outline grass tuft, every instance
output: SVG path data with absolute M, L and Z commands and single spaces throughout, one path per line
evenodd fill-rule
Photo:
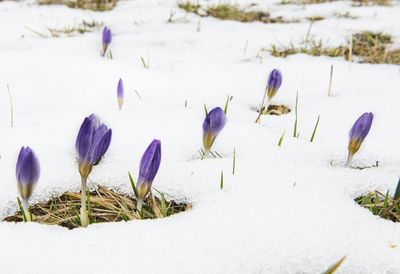
M 346 11 L 348 12 L 338 12 L 334 13 L 334 15 L 336 18 L 351 19 L 356 19 L 359 17 L 354 15 L 353 16 L 350 12 Z
M 376 191 L 371 192 L 356 198 L 355 201 L 357 203 L 361 206 L 370 210 L 373 214 L 385 219 L 390 220 L 394 222 L 400 222 L 400 198 L 395 199 L 395 198 L 390 196 L 389 192 L 384 194 L 376 190 Z
M 38 4 L 43 5 L 62 4 L 66 5 L 71 8 L 75 8 L 86 9 L 96 11 L 106 11 L 110 10 L 114 8 L 118 0 L 37 0 Z
M 317 15 L 313 16 L 310 16 L 306 18 L 308 20 L 312 22 L 324 20 L 325 18 L 325 17 Z
M 338 1 L 336 0 L 281 0 L 280 4 L 282 5 L 293 4 L 301 5 L 314 4 L 319 4 L 331 2 Z
M 276 17 L 271 17 L 270 13 L 268 12 L 257 10 L 251 10 L 227 3 L 222 3 L 210 5 L 206 7 L 201 6 L 199 3 L 194 3 L 191 1 L 179 2 L 177 6 L 187 12 L 192 13 L 202 17 L 206 17 L 210 16 L 222 20 L 230 20 L 242 22 L 251 22 L 274 23 L 287 23 L 292 21 L 286 21 L 282 16 Z
M 388 34 L 377 32 L 363 31 L 365 32 L 356 33 L 352 35 L 351 41 L 348 41 L 347 45 L 336 47 L 325 47 L 321 40 L 317 41 L 313 39 L 302 43 L 298 46 L 292 45 L 280 48 L 273 44 L 268 51 L 275 57 L 287 57 L 288 55 L 299 54 L 306 54 L 314 56 L 319 56 L 342 57 L 348 61 L 351 55 L 356 56 L 361 63 L 382 64 L 382 63 L 389 64 L 400 64 L 400 48 L 396 49 L 391 49 L 393 42 L 392 37 Z M 351 44 L 351 53 L 349 49 Z
M 378 5 L 387 6 L 392 5 L 392 0 L 352 0 L 353 6 L 361 6 Z
M 126 221 L 144 219 L 152 219 L 165 217 L 191 209 L 191 204 L 179 203 L 172 200 L 166 201 L 163 194 L 158 198 L 151 194 L 145 199 L 141 213 L 138 212 L 136 206 L 136 200 L 130 196 L 123 194 L 102 186 L 98 186 L 95 190 L 90 192 L 88 196 L 89 216 L 91 223 L 114 222 Z M 61 196 L 53 198 L 45 202 L 35 204 L 30 207 L 30 212 L 33 217 L 33 221 L 41 224 L 58 225 L 72 229 L 80 227 L 79 213 L 81 204 L 80 200 L 82 195 L 78 192 L 64 192 Z M 6 217 L 3 221 L 12 222 L 20 222 L 24 221 L 23 213 L 19 210 L 16 214 Z
M 67 26 L 63 28 L 58 29 L 56 28 L 52 28 L 48 27 L 48 29 L 52 37 L 59 37 L 64 35 L 69 36 L 73 36 L 77 34 L 82 34 L 87 32 L 91 32 L 100 28 L 103 24 L 103 23 L 95 21 L 96 20 L 88 21 L 83 20 L 79 23 L 71 26 Z

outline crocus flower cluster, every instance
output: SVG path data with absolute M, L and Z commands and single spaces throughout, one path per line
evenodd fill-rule
M 202 125 L 203 129 L 203 144 L 205 152 L 208 154 L 216 138 L 221 131 L 224 127 L 226 123 L 226 115 L 224 111 L 219 107 L 212 109 L 207 115 Z
M 143 200 L 149 192 L 160 165 L 161 161 L 161 144 L 160 140 L 154 139 L 147 148 L 144 153 L 142 157 L 140 162 L 139 175 L 138 180 L 136 185 L 137 207 L 140 212 L 142 206 Z
M 357 119 L 350 131 L 349 134 L 348 154 L 347 163 L 348 167 L 351 163 L 352 159 L 354 155 L 359 149 L 362 143 L 368 134 L 370 130 L 372 124 L 373 118 L 373 114 L 370 112 L 366 112 Z
M 267 87 L 268 100 L 269 102 L 272 98 L 277 92 L 281 85 L 282 81 L 282 75 L 281 71 L 277 69 L 273 69 L 270 73 L 269 75 Z
M 29 212 L 29 199 L 31 196 L 39 178 L 40 174 L 40 165 L 38 160 L 33 150 L 29 147 L 22 147 L 19 154 L 16 166 L 17 187 L 20 194 L 25 215 L 27 221 L 31 221 L 31 216 Z
M 81 223 L 84 227 L 88 225 L 89 221 L 86 209 L 86 185 L 87 179 L 94 165 L 97 164 L 108 149 L 111 141 L 112 134 L 112 130 L 107 128 L 105 124 L 101 123 L 98 117 L 94 113 L 84 119 L 76 139 L 76 150 L 78 161 L 78 166 L 81 177 Z
M 124 101 L 124 85 L 122 79 L 119 79 L 117 89 L 117 98 L 119 109 L 120 110 L 122 110 L 122 108 Z
M 112 36 L 110 28 L 104 27 L 102 35 L 102 41 L 103 47 L 102 56 L 105 56 L 106 53 L 110 43 L 111 43 L 112 39 Z

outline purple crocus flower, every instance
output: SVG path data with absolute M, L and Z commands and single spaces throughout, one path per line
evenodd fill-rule
M 277 92 L 281 85 L 282 81 L 282 75 L 281 71 L 277 69 L 273 69 L 270 73 L 269 75 L 267 88 L 268 98 L 269 102 L 272 98 Z
M 203 123 L 203 143 L 205 151 L 207 154 L 209 152 L 216 138 L 220 132 L 224 127 L 226 123 L 226 117 L 225 112 L 219 107 L 215 107 L 217 108 L 212 109 L 207 115 Z
M 119 79 L 117 89 L 117 98 L 120 111 L 122 108 L 122 107 L 124 100 L 124 87 L 122 79 Z
M 94 113 L 84 119 L 79 131 L 76 141 L 76 150 L 78 158 L 79 165 L 79 169 L 81 176 L 87 178 L 90 173 L 93 166 L 98 162 L 108 149 L 111 141 L 112 134 L 112 130 L 107 128 L 105 124 L 101 123 L 98 117 Z
M 40 165 L 38 160 L 33 150 L 29 147 L 22 147 L 19 154 L 16 166 L 16 172 L 17 184 L 18 190 L 22 199 L 22 203 L 25 213 L 26 218 L 29 222 L 31 218 L 28 209 L 28 201 L 32 194 L 40 175 Z
M 139 176 L 136 187 L 136 193 L 138 201 L 138 210 L 141 210 L 142 203 L 144 198 L 149 192 L 151 188 L 152 183 L 156 175 L 160 165 L 161 161 L 161 144 L 160 140 L 154 139 L 147 148 L 142 157 L 140 163 Z
M 79 131 L 75 144 L 78 160 L 78 165 L 81 178 L 81 224 L 84 228 L 89 224 L 89 220 L 86 209 L 86 187 L 87 179 L 94 165 L 98 163 L 107 150 L 110 144 L 112 135 L 112 130 L 108 129 L 106 125 L 101 123 L 98 117 L 94 113 L 84 119 Z
M 147 195 L 150 190 L 153 181 L 156 175 L 160 165 L 161 161 L 161 144 L 160 140 L 154 139 L 147 148 L 144 153 L 141 159 L 140 163 L 139 176 L 136 187 L 137 189 L 138 198 L 143 199 Z
M 110 28 L 104 27 L 102 35 L 103 50 L 102 55 L 104 56 L 108 48 L 108 47 L 112 40 L 112 36 Z
M 358 118 L 351 129 L 349 133 L 349 137 L 348 154 L 347 165 L 351 165 L 350 164 L 354 155 L 359 149 L 362 143 L 368 134 L 370 130 L 372 124 L 373 118 L 373 114 L 370 112 L 366 112 Z

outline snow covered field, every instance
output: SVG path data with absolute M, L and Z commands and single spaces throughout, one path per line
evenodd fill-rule
M 17 210 L 16 199 L 15 165 L 20 147 L 28 145 L 35 150 L 41 163 L 42 174 L 32 198 L 33 203 L 68 190 L 79 190 L 80 179 L 75 158 L 75 138 L 84 117 L 94 112 L 114 130 L 111 146 L 100 166 L 92 171 L 89 185 L 103 184 L 131 193 L 127 172 L 131 171 L 136 178 L 141 155 L 153 138 L 161 139 L 163 154 L 161 166 L 153 186 L 166 193 L 168 197 L 193 203 L 193 210 L 163 219 L 90 225 L 87 229 L 68 230 L 64 228 L 33 223 L 0 223 L 0 273 L 321 273 L 343 256 L 347 258 L 337 273 L 400 273 L 400 224 L 381 219 L 354 203 L 354 197 L 371 190 L 394 191 L 400 172 L 400 143 L 398 139 L 400 119 L 400 71 L 398 65 L 377 65 L 350 63 L 340 58 L 316 57 L 296 55 L 283 59 L 264 54 L 263 60 L 243 61 L 258 54 L 260 49 L 275 44 L 295 43 L 304 39 L 310 24 L 305 17 L 319 15 L 327 18 L 313 24 L 310 34 L 332 46 L 342 45 L 354 31 L 385 31 L 394 37 L 396 47 L 400 47 L 400 2 L 390 6 L 353 7 L 350 0 L 311 5 L 278 5 L 278 1 L 255 0 L 234 2 L 245 5 L 257 2 L 258 7 L 288 19 L 299 19 L 300 23 L 280 24 L 245 23 L 197 17 L 179 9 L 175 0 L 135 0 L 121 2 L 110 12 L 93 12 L 58 6 L 38 6 L 34 1 L 0 2 L 0 172 L 1 176 L 0 207 L 1 219 Z M 297 90 L 299 94 L 299 138 L 293 138 L 294 112 L 280 116 L 263 116 L 260 124 L 253 123 L 258 114 L 250 109 L 260 104 L 269 72 L 277 67 L 283 72 L 283 83 L 272 103 L 294 106 Z M 203 103 L 210 107 L 223 106 L 228 94 L 233 96 L 228 112 L 228 123 L 213 146 L 224 158 L 201 160 L 197 151 L 202 145 Z M 64 28 L 84 19 L 102 22 L 113 31 L 112 60 L 100 57 L 101 29 L 73 37 L 45 38 L 34 32 L 49 36 L 48 28 Z M 374 112 L 375 117 L 370 133 L 354 160 L 354 166 L 372 165 L 379 161 L 378 167 L 361 170 L 345 168 L 349 129 L 357 118 L 366 111 Z M 123 111 L 118 110 L 116 88 L 119 77 L 124 80 L 126 96 Z M 333 97 L 327 97 L 330 67 L 334 64 Z M 14 126 L 10 128 L 10 110 L 7 85 L 9 83 L 14 109 Z M 309 142 L 318 114 L 321 118 L 314 143 Z M 348 11 L 358 19 L 336 18 L 334 14 Z M 232 155 L 236 148 L 236 174 L 232 175 Z M 171 11 L 175 11 L 176 23 L 167 23 Z M 286 135 L 281 148 L 276 145 L 285 129 Z M 224 172 L 224 188 L 219 190 L 221 170 Z M 141 56 L 151 64 L 149 70 L 143 67 Z

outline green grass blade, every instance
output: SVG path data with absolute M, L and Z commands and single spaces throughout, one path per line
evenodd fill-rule
M 206 104 L 204 104 L 205 117 L 206 116 L 208 115 L 208 110 Z
M 224 180 L 223 171 L 221 171 L 220 184 L 220 189 L 223 189 L 224 185 Z
M 143 57 L 141 57 L 141 60 L 143 65 L 145 69 L 146 69 L 150 68 L 148 66 L 148 63 L 147 65 Z
M 235 175 L 236 163 L 236 151 L 234 147 L 233 158 L 233 162 L 232 171 L 232 175 Z
M 389 191 L 386 192 L 388 193 L 386 193 L 384 202 L 383 207 L 385 209 L 387 209 L 389 204 L 389 200 L 390 196 L 389 195 Z
M 281 147 L 283 141 L 286 131 L 285 129 L 281 136 L 278 143 L 278 147 Z
M 296 95 L 295 112 L 295 119 L 294 130 L 293 137 L 296 138 L 298 137 L 298 132 L 297 134 L 298 126 L 298 91 Z
M 310 141 L 311 142 L 313 142 L 315 137 L 316 132 L 319 124 L 320 118 L 320 114 L 317 119 L 317 121 L 314 128 Z
M 338 267 L 339 268 L 346 258 L 346 256 L 343 257 L 338 261 L 327 269 L 327 270 L 322 273 L 323 274 L 331 274 L 337 271 Z
M 228 107 L 230 99 L 230 97 L 228 94 L 224 109 L 224 113 L 227 114 Z

